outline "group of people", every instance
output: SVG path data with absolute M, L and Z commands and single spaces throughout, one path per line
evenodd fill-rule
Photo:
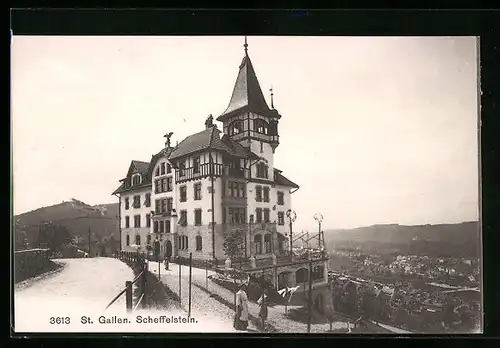
M 246 331 L 248 328 L 249 313 L 248 312 L 248 302 L 247 285 L 244 283 L 239 286 L 239 290 L 236 294 L 236 309 L 233 327 L 237 330 L 242 331 Z M 264 288 L 260 297 L 257 302 L 260 308 L 259 313 L 260 325 L 262 329 L 265 327 L 265 322 L 268 316 L 268 308 L 269 304 L 268 297 L 268 289 Z

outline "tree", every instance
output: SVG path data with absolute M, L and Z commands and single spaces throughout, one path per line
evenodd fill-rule
M 244 250 L 245 235 L 241 230 L 237 229 L 235 230 L 231 230 L 226 233 L 225 238 L 223 244 L 223 249 L 226 256 L 232 260 L 243 256 Z

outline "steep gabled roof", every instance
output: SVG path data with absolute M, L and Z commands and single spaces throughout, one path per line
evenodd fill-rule
M 280 170 L 274 169 L 274 177 L 275 185 L 284 186 L 299 189 L 299 186 L 287 178 L 283 175 L 282 175 Z
M 112 194 L 118 194 L 132 189 L 136 189 L 151 186 L 151 181 L 149 175 L 148 177 L 149 162 L 140 161 L 132 160 L 127 173 L 126 177 L 120 180 L 121 184 Z M 133 173 L 140 173 L 142 176 L 142 182 L 140 185 L 130 186 L 130 178 Z
M 263 94 L 251 61 L 247 52 L 246 52 L 239 67 L 239 72 L 234 86 L 232 95 L 228 106 L 224 112 L 216 119 L 219 121 L 224 121 L 224 120 L 237 112 L 250 111 L 261 115 L 280 119 L 279 118 L 281 117 L 277 111 L 269 108 Z
M 179 158 L 195 152 L 210 149 L 218 150 L 230 153 L 231 150 L 221 141 L 220 136 L 220 132 L 215 125 L 202 131 L 189 136 L 179 143 L 177 147 L 173 150 L 168 159 L 171 160 Z
M 153 170 L 157 162 L 160 158 L 164 157 L 168 158 L 171 154 L 173 150 L 174 149 L 170 147 L 168 148 L 164 148 L 156 154 L 152 155 L 152 156 L 147 173 L 148 178 L 151 180 Z

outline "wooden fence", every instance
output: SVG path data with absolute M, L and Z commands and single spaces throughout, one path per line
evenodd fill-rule
M 115 297 L 106 307 L 107 309 L 114 303 L 125 293 L 126 305 L 127 312 L 133 312 L 141 305 L 142 308 L 146 308 L 148 303 L 147 294 L 147 289 L 148 263 L 144 257 L 144 256 L 136 252 L 129 252 L 122 251 L 115 253 L 115 257 L 127 263 L 130 263 L 134 266 L 140 267 L 141 271 L 132 281 L 125 281 L 125 288 L 121 291 Z M 133 285 L 140 282 L 141 293 L 138 300 L 133 305 Z

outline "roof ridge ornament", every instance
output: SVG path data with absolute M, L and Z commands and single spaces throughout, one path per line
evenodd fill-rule
M 244 47 L 246 57 L 247 55 L 248 57 L 248 49 L 247 36 L 245 36 Z
M 274 96 L 272 84 L 271 87 L 269 91 L 270 91 L 271 101 L 271 108 L 274 109 L 273 96 Z

